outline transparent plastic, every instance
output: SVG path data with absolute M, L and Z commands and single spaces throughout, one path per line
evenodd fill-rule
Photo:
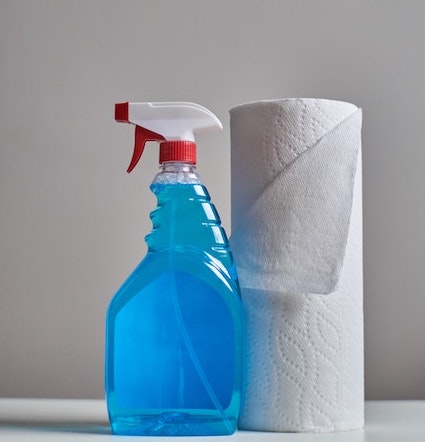
M 158 206 L 151 214 L 153 230 L 146 238 L 149 252 L 112 299 L 107 315 L 106 360 L 106 393 L 110 422 L 114 433 L 125 435 L 213 435 L 232 434 L 236 428 L 239 411 L 242 368 L 242 327 L 243 317 L 236 271 L 226 235 L 217 212 L 192 165 L 181 163 L 165 163 L 150 187 L 157 198 Z

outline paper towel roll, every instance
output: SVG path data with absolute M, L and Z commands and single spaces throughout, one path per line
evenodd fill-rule
M 247 318 L 247 366 L 245 396 L 239 422 L 240 429 L 271 431 L 309 431 L 313 432 L 358 429 L 364 425 L 362 233 L 361 128 L 361 110 L 352 104 L 324 99 L 284 99 L 253 102 L 231 109 L 232 177 L 232 235 L 230 239 L 238 270 Z

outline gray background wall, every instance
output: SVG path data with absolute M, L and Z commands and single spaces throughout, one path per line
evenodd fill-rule
M 125 172 L 132 151 L 133 131 L 127 126 L 113 123 L 113 106 L 116 101 L 196 101 L 210 108 L 224 121 L 225 132 L 205 135 L 199 150 L 199 169 L 228 230 L 230 226 L 229 108 L 244 101 L 286 97 L 323 97 L 352 101 L 363 108 L 364 194 L 366 393 L 368 398 L 425 398 L 424 235 L 425 94 L 425 2 L 419 1 L 179 0 L 114 1 L 110 0 L 38 1 L 0 0 L 0 396 L 53 397 L 103 397 L 104 314 L 111 296 L 145 252 L 143 237 L 151 228 L 148 213 L 156 204 L 147 187 L 157 167 L 157 149 L 148 149 L 140 166 L 129 177 Z

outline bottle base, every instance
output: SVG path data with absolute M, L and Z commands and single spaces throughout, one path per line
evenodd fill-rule
M 127 416 L 120 416 L 114 417 L 111 421 L 112 432 L 117 435 L 178 436 L 202 436 L 225 435 L 233 434 L 236 430 L 236 418 L 230 417 L 224 420 L 216 415 L 200 414 L 196 414 L 192 412 L 171 411 L 154 414 L 146 414 Z

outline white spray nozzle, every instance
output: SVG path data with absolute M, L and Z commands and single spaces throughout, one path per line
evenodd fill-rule
M 132 161 L 129 168 L 129 172 L 134 168 L 141 156 L 144 146 L 147 141 L 171 141 L 180 140 L 194 142 L 194 134 L 215 129 L 222 129 L 222 125 L 218 118 L 210 111 L 204 107 L 194 103 L 186 102 L 128 102 L 115 104 L 115 121 L 131 123 L 136 125 L 136 133 L 135 148 Z

